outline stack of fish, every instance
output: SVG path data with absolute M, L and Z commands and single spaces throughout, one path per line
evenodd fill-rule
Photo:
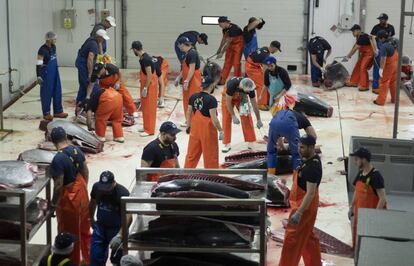
M 37 168 L 36 165 L 31 164 L 23 161 L 14 161 L 10 160 L 8 161 L 0 161 L 0 189 L 11 189 L 18 188 L 29 187 L 33 185 L 36 179 Z

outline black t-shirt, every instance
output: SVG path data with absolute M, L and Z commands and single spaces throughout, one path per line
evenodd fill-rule
M 376 36 L 377 34 L 380 30 L 384 30 L 388 33 L 389 37 L 391 37 L 395 35 L 395 30 L 393 26 L 394 25 L 389 24 L 388 23 L 386 27 L 384 27 L 379 24 L 378 24 L 374 26 L 370 34 Z
M 191 48 L 187 53 L 185 57 L 185 61 L 187 66 L 189 66 L 191 64 L 195 64 L 195 68 L 196 70 L 200 68 L 200 59 L 197 50 L 196 50 L 193 48 Z
M 311 126 L 311 124 L 307 117 L 301 113 L 296 111 L 293 111 L 296 118 L 298 124 L 298 128 L 301 129 L 305 129 L 310 126 Z
M 248 29 L 248 25 L 244 27 L 243 32 L 243 38 L 245 43 L 249 43 L 253 38 L 256 32 L 256 30 L 254 29 L 249 31 Z
M 190 41 L 193 47 L 195 48 L 198 40 L 198 35 L 199 37 L 200 33 L 196 31 L 188 31 L 186 32 L 185 32 L 181 34 L 180 34 L 178 38 L 183 37 L 187 37 Z
M 297 184 L 302 190 L 306 191 L 306 183 L 308 182 L 312 183 L 316 183 L 319 188 L 322 176 L 322 166 L 320 158 L 317 154 L 315 156 L 303 162 L 301 166 L 299 167 L 298 176 L 298 180 Z
M 383 189 L 385 188 L 384 184 L 384 180 L 383 177 L 379 171 L 374 168 L 365 176 L 362 173 L 362 171 L 359 172 L 355 179 L 353 183 L 354 187 L 356 185 L 357 181 L 362 181 L 360 182 L 366 183 L 369 176 L 370 180 L 368 181 L 370 186 L 371 186 L 375 193 L 376 194 L 377 194 L 376 190 L 379 189 Z
M 243 78 L 239 77 L 233 77 L 227 82 L 226 87 L 227 87 L 226 94 L 229 96 L 233 96 L 236 92 L 240 94 L 246 93 L 245 94 L 249 95 L 249 98 L 252 99 L 256 97 L 255 91 L 254 90 L 248 93 L 245 92 L 239 88 L 239 85 L 241 81 Z
M 172 144 L 166 146 L 157 138 L 151 142 L 144 148 L 142 156 L 142 160 L 149 162 L 152 162 L 150 167 L 159 168 L 162 162 L 170 159 L 177 158 L 179 155 L 179 150 L 178 146 L 175 142 Z
M 288 90 L 290 89 L 292 84 L 288 73 L 285 69 L 279 66 L 277 66 L 275 71 L 274 72 L 267 69 L 264 74 L 264 82 L 265 86 L 269 87 L 270 85 L 270 75 L 281 79 L 284 84 L 286 90 Z
M 53 254 L 52 257 L 51 262 L 51 266 L 58 266 L 60 262 L 61 262 L 65 259 L 69 257 L 66 255 Z M 48 259 L 49 255 L 47 255 L 42 258 L 39 264 L 39 266 L 48 266 Z M 64 266 L 76 266 L 76 264 L 70 261 L 64 264 L 62 265 Z
M 153 55 L 152 60 L 154 67 L 156 73 L 159 78 L 162 74 L 162 71 L 161 66 L 163 62 L 164 59 L 160 56 L 156 57 L 158 56 L 154 56 Z
M 84 42 L 79 51 L 80 56 L 81 56 L 86 59 L 88 58 L 90 52 L 94 54 L 96 59 L 96 56 L 99 52 L 99 47 L 98 42 L 96 38 L 90 37 Z
M 263 63 L 264 60 L 270 55 L 270 51 L 269 51 L 268 47 L 261 47 L 263 48 L 258 48 L 257 50 L 253 52 L 249 55 L 253 62 L 256 63 Z
M 205 92 L 201 92 L 194 94 L 190 97 L 189 101 L 189 105 L 191 105 L 194 113 L 197 111 L 200 111 L 202 115 L 206 117 L 210 117 L 210 112 L 209 114 L 210 109 L 214 109 L 218 107 L 218 105 L 217 101 L 214 96 L 211 95 Z
M 53 45 L 50 47 L 45 44 L 41 46 L 38 51 L 38 55 L 41 55 L 43 58 L 43 65 L 47 65 L 50 60 L 54 57 L 56 57 L 56 47 L 57 46 Z
M 141 71 L 146 75 L 147 75 L 146 70 L 145 68 L 150 66 L 151 68 L 151 73 L 154 73 L 154 65 L 152 59 L 152 58 L 149 54 L 145 53 L 144 53 L 142 57 L 139 61 L 141 67 Z
M 97 81 L 95 80 L 101 79 L 117 74 L 119 74 L 119 68 L 113 64 L 106 64 L 105 67 L 106 73 L 102 76 L 98 78 L 98 76 L 100 71 L 96 71 L 94 70 L 91 76 L 91 82 L 93 83 Z
M 91 96 L 89 103 L 87 106 L 87 111 L 91 110 L 92 112 L 96 112 L 97 108 L 98 108 L 99 102 L 101 96 L 105 91 L 105 89 L 99 89 L 98 91 L 94 92 Z
M 53 178 L 63 176 L 63 184 L 67 185 L 75 181 L 78 172 L 82 172 L 85 159 L 84 155 L 80 148 L 72 145 L 69 145 L 63 149 L 58 152 L 54 157 L 51 164 L 50 169 L 50 173 Z
M 239 26 L 235 24 L 231 23 L 230 22 L 230 27 L 226 29 L 223 29 L 223 34 L 228 34 L 228 37 L 237 37 L 243 34 L 243 32 Z
M 323 38 L 319 36 L 317 36 L 309 40 L 308 47 L 310 54 L 317 55 L 323 55 L 326 50 L 330 50 L 331 49 L 331 45 Z
M 365 33 L 361 33 L 359 37 L 357 39 L 356 44 L 362 46 L 364 46 L 371 45 L 370 38 L 370 36 L 369 35 Z

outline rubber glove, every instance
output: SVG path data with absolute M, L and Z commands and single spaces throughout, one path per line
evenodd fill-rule
M 348 213 L 348 217 L 350 221 L 354 215 L 354 208 L 352 207 L 350 207 Z
M 219 131 L 219 137 L 218 138 L 220 141 L 224 139 L 224 132 L 223 131 Z
M 133 115 L 134 118 L 138 118 L 138 112 L 134 112 Z
M 297 211 L 291 216 L 290 220 L 290 224 L 296 225 L 299 224 L 299 223 L 301 219 L 302 213 L 301 213 L 298 211 Z
M 233 114 L 232 119 L 233 123 L 237 125 L 240 124 L 240 121 L 235 114 L 234 116 Z
M 148 89 L 145 87 L 144 87 L 141 93 L 141 96 L 145 98 L 146 96 L 147 98 Z
M 187 80 L 186 79 L 183 83 L 183 90 L 186 91 L 188 90 L 189 85 L 189 81 Z
M 178 87 L 179 83 L 180 84 L 182 77 L 180 74 L 179 77 L 178 75 L 174 82 L 175 87 Z
M 382 79 L 383 76 L 383 70 L 381 67 L 379 70 L 379 74 Z
M 43 84 L 43 80 L 39 75 L 37 78 L 37 83 L 41 86 Z
M 109 247 L 112 249 L 117 249 L 121 246 L 122 242 L 121 236 L 119 234 L 112 238 L 112 240 L 110 242 Z
M 267 170 L 268 174 L 275 175 L 276 175 L 276 168 L 268 168 L 268 172 Z
M 164 98 L 160 97 L 158 100 L 158 107 L 160 108 L 164 108 L 165 106 Z
M 218 53 L 216 59 L 221 59 L 223 56 L 224 55 L 223 52 L 219 52 L 221 53 Z
M 257 123 L 257 128 L 259 129 L 263 127 L 263 124 L 261 120 L 258 120 Z

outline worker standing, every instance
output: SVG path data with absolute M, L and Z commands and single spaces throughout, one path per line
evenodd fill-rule
M 202 86 L 203 91 L 195 94 L 190 97 L 187 115 L 187 132 L 190 134 L 184 168 L 196 168 L 203 153 L 204 168 L 212 168 L 216 169 L 219 167 L 218 152 L 218 140 L 223 140 L 223 131 L 217 116 L 217 101 L 212 94 L 216 85 L 216 81 L 212 78 L 207 76 L 203 78 Z
M 140 72 L 140 90 L 141 106 L 143 118 L 143 128 L 138 129 L 141 137 L 146 137 L 154 135 L 155 131 L 156 123 L 157 106 L 158 84 L 158 78 L 155 69 L 153 61 L 151 56 L 143 50 L 143 44 L 139 41 L 134 41 L 131 48 L 134 52 L 135 55 L 139 57 L 139 61 L 141 69 Z
M 96 34 L 94 37 L 90 37 L 84 42 L 82 46 L 78 51 L 78 53 L 75 64 L 78 71 L 78 75 L 79 89 L 77 95 L 76 101 L 77 107 L 85 102 L 85 100 L 90 98 L 90 95 L 94 92 L 98 90 L 98 84 L 91 82 L 91 78 L 97 56 L 99 53 L 99 47 L 103 42 L 105 40 L 110 40 L 105 30 L 101 29 L 96 32 Z
M 201 83 L 200 59 L 198 53 L 191 44 L 190 40 L 186 37 L 182 37 L 177 41 L 181 50 L 181 51 L 185 53 L 185 57 L 182 63 L 182 72 L 183 86 L 182 84 L 183 92 L 183 104 L 184 114 L 187 114 L 189 98 L 194 94 L 200 91 Z M 185 122 L 181 126 L 186 127 L 187 126 Z
M 159 90 L 158 97 L 158 107 L 160 108 L 164 108 L 165 106 L 165 101 L 164 99 L 165 95 L 165 91 L 168 85 L 168 74 L 169 64 L 168 60 L 163 57 L 159 56 L 153 56 L 152 60 L 153 60 L 154 65 L 156 73 L 157 73 Z
M 382 43 L 379 39 L 378 41 L 377 35 L 380 30 L 384 30 L 388 33 L 388 37 L 392 37 L 395 35 L 395 31 L 394 26 L 388 23 L 388 15 L 384 13 L 381 13 L 377 19 L 379 20 L 379 24 L 375 25 L 372 30 L 370 34 L 371 34 L 371 36 L 376 38 L 376 42 L 375 43 L 376 47 L 375 62 L 373 70 L 373 77 L 372 88 L 374 93 L 377 93 L 377 89 L 379 88 L 379 82 L 380 78 L 379 71 L 380 67 L 381 57 L 379 54 L 379 52 L 381 48 Z
M 292 188 L 290 192 L 289 199 L 291 211 L 285 234 L 284 242 L 279 263 L 279 266 L 298 266 L 302 256 L 306 266 L 322 266 L 319 237 L 313 232 L 319 204 L 319 187 L 322 177 L 322 166 L 320 158 L 315 152 L 316 139 L 308 135 L 303 135 L 300 139 L 299 151 L 303 161 L 294 173 Z
M 159 130 L 160 132 L 158 138 L 152 141 L 144 147 L 141 160 L 141 167 L 166 168 L 179 168 L 178 155 L 179 157 L 179 149 L 176 143 L 176 135 L 181 131 L 173 122 L 167 121 L 162 124 Z M 159 176 L 158 174 L 152 174 L 147 176 L 148 181 L 157 181 Z
M 355 248 L 358 219 L 358 208 L 367 208 L 386 209 L 386 195 L 385 191 L 384 180 L 380 172 L 376 169 L 374 167 L 371 162 L 371 152 L 365 148 L 361 147 L 350 155 L 353 157 L 356 164 L 359 169 L 359 172 L 353 183 L 355 190 L 348 214 L 350 219 L 353 217 L 353 246 Z
M 228 152 L 231 148 L 232 122 L 237 125 L 241 123 L 244 139 L 248 144 L 249 149 L 252 149 L 252 145 L 256 140 L 252 117 L 251 116 L 251 106 L 255 114 L 257 121 L 257 129 L 264 127 L 260 117 L 260 112 L 257 105 L 254 82 L 249 78 L 234 77 L 228 81 L 222 93 L 222 120 L 224 132 L 223 146 L 222 152 Z M 238 109 L 240 116 L 240 121 L 235 114 L 234 108 Z
M 390 37 L 386 31 L 382 30 L 378 32 L 377 38 L 381 43 L 381 47 L 379 53 L 381 58 L 380 65 L 379 76 L 380 74 L 380 80 L 378 92 L 378 97 L 374 100 L 374 104 L 379 105 L 385 105 L 386 100 L 389 89 L 390 91 L 391 99 L 391 103 L 395 103 L 397 84 L 398 58 L 398 49 L 399 43 L 397 39 Z
M 99 181 L 94 184 L 90 195 L 89 211 L 91 224 L 93 231 L 91 242 L 91 257 L 90 259 L 91 265 L 106 265 L 108 257 L 108 248 L 111 244 L 112 253 L 111 251 L 110 260 L 113 265 L 119 265 L 122 255 L 122 250 L 119 250 L 121 243 L 121 198 L 130 196 L 129 191 L 123 186 L 115 181 L 114 174 L 110 171 L 105 171 L 100 174 Z M 127 218 L 127 222 L 128 228 L 132 221 L 132 216 L 129 214 Z M 96 212 L 96 220 L 95 217 L 95 210 Z
M 88 264 L 90 255 L 90 239 L 91 239 L 88 207 L 89 201 L 87 187 L 89 172 L 85 157 L 81 150 L 77 147 L 69 144 L 65 130 L 61 127 L 57 127 L 52 129 L 50 136 L 58 152 L 53 159 L 50 168 L 50 172 L 51 176 L 54 181 L 53 196 L 51 205 L 52 211 L 56 209 L 58 233 L 70 233 L 76 236 L 79 240 L 74 245 L 74 249 L 70 259 L 78 266 L 81 262 L 81 253 L 82 255 L 82 262 Z
M 250 54 L 258 49 L 257 35 L 256 30 L 261 30 L 266 22 L 261 18 L 259 18 L 251 17 L 248 21 L 248 25 L 246 25 L 243 29 L 243 34 L 244 46 L 243 53 L 246 60 Z
M 217 51 L 217 59 L 221 59 L 225 52 L 225 60 L 222 71 L 221 76 L 220 85 L 224 85 L 229 75 L 232 68 L 234 72 L 234 76 L 238 77 L 242 77 L 241 66 L 241 59 L 243 51 L 244 44 L 243 37 L 243 32 L 240 27 L 234 24 L 225 16 L 221 16 L 218 20 L 219 25 L 222 30 L 223 36 L 219 47 Z
M 73 262 L 72 262 L 70 258 L 74 248 L 74 243 L 79 240 L 73 234 L 63 232 L 58 234 L 55 238 L 54 244 L 52 247 L 52 254 L 43 257 L 40 262 L 38 266 L 78 266 Z
M 324 65 L 326 65 L 327 58 L 331 55 L 332 49 L 331 45 L 324 38 L 319 36 L 316 36 L 308 41 L 308 50 L 310 55 L 311 61 L 311 79 L 313 87 L 320 87 L 323 79 L 323 75 L 325 71 Z M 325 54 L 326 51 L 326 56 Z
M 276 53 L 277 51 L 281 52 L 281 46 L 280 42 L 276 41 L 272 41 L 268 47 L 263 47 L 256 50 L 251 53 L 247 58 L 245 66 L 246 71 L 246 75 L 253 80 L 256 86 L 256 93 L 259 97 L 262 93 L 264 82 L 264 75 L 263 71 L 262 64 L 267 57 L 272 54 Z M 268 110 L 269 98 L 269 92 L 265 89 L 264 95 L 257 102 L 260 110 Z
M 179 47 L 180 43 L 179 40 L 183 37 L 187 38 L 191 44 L 191 45 L 195 50 L 196 48 L 196 43 L 201 44 L 208 45 L 208 36 L 204 33 L 200 33 L 196 31 L 187 31 L 185 32 L 180 34 L 177 38 L 174 45 L 175 51 L 178 59 L 181 65 L 182 62 L 185 58 L 185 52 L 182 51 Z
M 116 23 L 115 18 L 111 16 L 107 16 L 102 22 L 95 24 L 90 34 L 90 37 L 94 37 L 95 36 L 97 31 L 101 29 L 105 30 L 106 31 L 112 27 L 116 27 Z M 107 48 L 106 40 L 104 40 L 101 45 L 100 49 L 102 49 L 102 54 L 106 54 Z
M 356 39 L 356 42 L 353 47 L 349 53 L 346 57 L 346 60 L 348 60 L 353 56 L 356 51 L 359 51 L 359 57 L 357 62 L 354 68 L 349 82 L 346 83 L 347 86 L 354 87 L 359 87 L 359 91 L 369 91 L 369 79 L 368 70 L 372 67 L 374 58 L 374 48 L 375 46 L 373 38 L 369 35 L 361 31 L 361 27 L 356 24 L 351 28 L 353 35 Z
M 56 41 L 57 37 L 54 32 L 51 31 L 46 33 L 45 37 L 46 41 L 38 50 L 36 67 L 37 81 L 40 86 L 40 95 L 43 115 L 43 119 L 50 121 L 55 117 L 60 118 L 65 118 L 69 115 L 63 112 L 62 101 L 62 93 L 61 82 L 58 68 L 56 50 Z M 53 117 L 50 113 L 50 106 L 53 98 L 53 110 L 54 112 Z

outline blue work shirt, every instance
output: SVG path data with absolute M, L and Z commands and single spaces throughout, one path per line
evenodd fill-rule
M 53 45 L 50 47 L 45 44 L 41 46 L 38 51 L 38 55 L 42 56 L 43 58 L 43 65 L 47 65 L 50 60 L 56 58 L 56 47 L 57 46 Z
M 87 59 L 90 52 L 92 52 L 95 56 L 96 59 L 96 56 L 99 52 L 99 47 L 97 39 L 91 37 L 87 39 L 79 50 L 79 55 L 85 59 Z
M 63 176 L 63 184 L 67 185 L 75 181 L 76 177 L 78 173 L 83 171 L 83 166 L 85 159 L 84 155 L 80 148 L 75 146 L 70 145 L 59 151 L 54 157 L 51 164 L 50 168 L 50 172 L 52 177 L 56 177 Z

